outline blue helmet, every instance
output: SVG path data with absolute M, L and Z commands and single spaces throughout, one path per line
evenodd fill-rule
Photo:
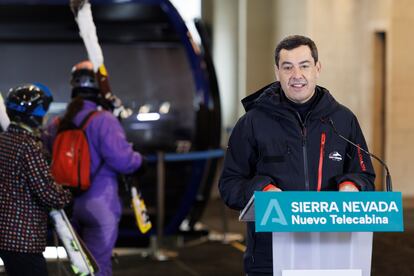
M 49 89 L 45 85 L 38 83 L 34 83 L 30 84 L 24 84 L 11 89 L 10 89 L 6 99 L 6 109 L 11 121 L 25 123 L 32 127 L 37 127 L 41 125 L 43 117 L 44 117 L 48 110 L 51 102 L 53 101 L 53 97 Z

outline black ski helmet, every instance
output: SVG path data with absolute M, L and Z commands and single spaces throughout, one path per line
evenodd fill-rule
M 71 97 L 73 98 L 79 96 L 83 98 L 95 101 L 99 98 L 99 85 L 97 81 L 96 76 L 93 70 L 93 65 L 89 60 L 85 60 L 76 64 L 72 69 L 71 75 L 72 75 L 71 79 L 72 93 Z
M 43 118 L 49 109 L 50 104 L 53 100 L 53 97 L 50 91 L 45 85 L 38 83 L 31 83 L 18 86 L 9 90 L 6 100 L 6 110 L 9 117 L 12 122 L 20 123 L 21 122 L 27 124 L 28 126 L 36 128 L 41 126 Z

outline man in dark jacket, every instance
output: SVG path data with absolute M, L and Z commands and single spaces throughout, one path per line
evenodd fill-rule
M 336 101 L 326 88 L 315 85 L 321 69 L 316 46 L 311 39 L 301 36 L 289 36 L 280 42 L 275 51 L 275 72 L 278 81 L 270 84 L 242 100 L 246 112 L 236 124 L 230 137 L 222 174 L 219 183 L 219 188 L 222 198 L 229 207 L 238 210 L 243 209 L 255 191 L 373 191 L 375 175 L 369 156 L 340 138 L 339 133 L 366 150 L 368 148 L 356 117 L 350 110 Z M 247 223 L 247 248 L 244 258 L 245 271 L 249 275 L 272 275 L 272 262 L 271 233 L 256 233 L 254 223 Z

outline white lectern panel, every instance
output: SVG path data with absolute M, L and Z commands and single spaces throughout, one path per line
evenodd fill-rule
M 285 276 L 281 273 L 285 270 L 351 270 L 362 270 L 362 276 L 370 276 L 371 267 L 372 245 L 373 232 L 337 232 L 333 233 L 327 232 L 276 232 L 271 234 L 273 235 L 273 272 L 274 276 Z
M 348 270 L 285 270 L 282 272 L 282 276 L 359 276 L 363 275 L 361 270 L 350 270 L 346 269 Z

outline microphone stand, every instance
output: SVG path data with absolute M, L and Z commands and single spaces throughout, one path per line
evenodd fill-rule
M 388 192 L 392 191 L 392 181 L 390 173 L 388 167 L 385 163 L 385 162 L 375 155 L 369 152 L 353 142 L 348 139 L 339 133 L 338 132 L 331 118 L 329 118 L 329 123 L 332 127 L 335 133 L 341 138 L 350 144 L 354 146 L 362 151 L 375 159 L 385 168 L 386 172 L 386 191 Z

